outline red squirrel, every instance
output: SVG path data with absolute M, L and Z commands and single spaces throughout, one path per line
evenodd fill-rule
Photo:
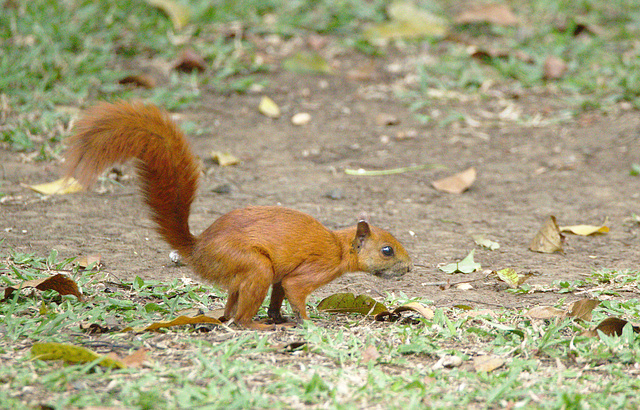
M 253 319 L 271 287 L 272 291 L 268 314 L 275 324 L 286 323 L 280 312 L 284 297 L 289 301 L 298 322 L 309 319 L 306 310 L 306 298 L 313 291 L 347 272 L 364 271 L 382 277 L 397 277 L 411 270 L 411 260 L 403 246 L 389 233 L 360 219 L 355 227 L 332 231 L 307 214 L 278 206 L 252 206 L 232 211 L 219 218 L 197 237 L 191 233 L 188 222 L 191 204 L 195 196 L 201 171 L 200 162 L 192 151 L 186 138 L 166 112 L 155 106 L 141 103 L 120 101 L 115 103 L 101 103 L 87 110 L 76 126 L 76 134 L 67 139 L 66 175 L 75 177 L 83 186 L 90 186 L 109 165 L 135 158 L 143 199 L 150 209 L 160 235 L 199 276 L 229 290 L 223 318 L 232 319 L 243 327 L 253 329 L 273 329 L 273 325 L 258 322 Z

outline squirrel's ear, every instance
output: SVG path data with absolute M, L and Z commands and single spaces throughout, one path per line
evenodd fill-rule
M 367 221 L 364 220 L 360 220 L 357 225 L 355 237 L 352 243 L 353 248 L 357 253 L 362 248 L 365 242 L 369 237 L 371 233 L 370 227 Z
M 370 223 L 370 219 L 367 213 L 363 211 L 362 211 L 359 216 L 358 218 L 358 222 L 364 221 L 365 222 Z

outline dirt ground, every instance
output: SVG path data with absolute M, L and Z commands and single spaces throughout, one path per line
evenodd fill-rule
M 565 296 L 552 293 L 511 294 L 492 277 L 477 281 L 473 290 L 441 289 L 431 282 L 484 277 L 484 273 L 449 275 L 438 270 L 437 265 L 461 259 L 476 247 L 475 259 L 486 271 L 512 267 L 521 272 L 535 272 L 529 283 L 550 285 L 553 281 L 582 279 L 597 269 L 638 269 L 640 224 L 632 220 L 632 213 L 640 213 L 640 179 L 629 175 L 631 164 L 640 162 L 640 117 L 636 111 L 620 106 L 608 113 L 586 112 L 569 121 L 559 121 L 565 108 L 549 88 L 520 90 L 490 88 L 483 99 L 455 93 L 433 93 L 423 112 L 435 120 L 421 124 L 396 92 L 416 85 L 411 64 L 401 56 L 367 61 L 357 58 L 340 60 L 342 73 L 366 68 L 368 75 L 313 76 L 280 72 L 264 75 L 270 85 L 263 91 L 280 105 L 284 115 L 274 121 L 260 114 L 256 108 L 263 93 L 222 95 L 205 89 L 197 109 L 176 113 L 176 121 L 193 121 L 206 132 L 192 137 L 194 151 L 206 161 L 199 194 L 192 208 L 191 227 L 198 234 L 221 214 L 242 206 L 279 204 L 309 213 L 331 229 L 353 224 L 362 210 L 370 214 L 373 224 L 389 230 L 403 243 L 419 267 L 399 280 L 386 281 L 363 273 L 348 274 L 312 294 L 311 302 L 336 291 L 367 293 L 380 300 L 388 292 L 428 298 L 437 306 L 463 304 L 480 308 L 510 307 L 522 308 L 542 303 L 552 303 Z M 192 274 L 187 267 L 175 267 L 169 259 L 170 248 L 155 234 L 137 193 L 131 166 L 122 166 L 122 186 L 103 181 L 89 192 L 44 198 L 21 185 L 48 182 L 60 176 L 60 163 L 28 161 L 24 155 L 3 148 L 0 152 L 0 191 L 6 194 L 0 205 L 0 221 L 3 255 L 12 250 L 46 255 L 55 248 L 63 258 L 84 254 L 102 254 L 103 269 L 122 279 L 142 278 L 167 279 Z M 541 254 L 528 251 L 530 241 L 549 215 L 555 215 L 560 225 L 606 223 L 612 230 L 606 235 L 587 237 L 567 236 L 564 254 Z M 437 192 L 430 182 L 472 166 L 478 170 L 478 177 L 471 189 L 460 195 Z M 385 169 L 420 164 L 437 164 L 445 167 L 384 176 L 352 176 L 344 174 L 344 168 Z M 230 152 L 243 160 L 239 165 L 221 168 L 209 160 L 211 150 Z M 488 251 L 474 245 L 473 234 L 480 234 L 501 244 L 498 250 Z M 294 126 L 289 119 L 297 112 L 308 112 L 312 119 L 308 125 Z M 441 126 L 442 121 L 453 112 L 463 113 L 468 119 Z M 381 113 L 396 116 L 397 124 L 389 125 L 379 122 Z M 569 294 L 568 302 L 581 297 Z

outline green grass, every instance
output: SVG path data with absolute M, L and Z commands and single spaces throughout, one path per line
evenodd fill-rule
M 526 93 L 553 95 L 572 113 L 595 109 L 609 112 L 618 102 L 626 102 L 640 109 L 640 51 L 636 39 L 640 31 L 640 3 L 628 0 L 615 0 L 611 2 L 592 0 L 578 1 L 547 1 L 525 2 L 506 1 L 522 21 L 519 27 L 503 27 L 486 25 L 458 26 L 455 30 L 456 36 L 465 40 L 434 42 L 432 48 L 437 50 L 431 62 L 418 67 L 420 93 L 413 97 L 417 109 L 428 104 L 430 90 L 458 90 L 488 98 L 492 96 L 482 87 L 491 84 L 490 88 L 508 92 L 522 90 Z M 567 64 L 567 73 L 558 80 L 545 80 L 543 66 L 548 56 L 558 57 Z M 492 49 L 508 51 L 505 57 L 473 58 L 468 51 L 469 44 L 484 50 Z M 593 28 L 577 36 L 573 34 L 579 25 Z M 522 51 L 533 61 L 525 61 L 517 56 Z
M 132 282 L 112 281 L 101 272 L 79 270 L 52 252 L 48 257 L 16 253 L 1 260 L 0 277 L 7 286 L 62 270 L 76 279 L 85 293 L 85 301 L 51 292 L 23 290 L 0 304 L 0 354 L 4 358 L 0 371 L 0 408 L 45 405 L 56 409 L 102 405 L 139 409 L 158 408 L 245 408 L 320 406 L 332 408 L 379 406 L 397 408 L 503 407 L 509 404 L 529 408 L 633 408 L 639 405 L 640 381 L 631 375 L 640 359 L 640 335 L 628 331 L 619 337 L 588 338 L 579 334 L 609 316 L 620 316 L 637 321 L 640 316 L 640 299 L 607 299 L 595 310 L 592 324 L 563 319 L 543 321 L 527 319 L 522 312 L 507 309 L 474 315 L 456 308 L 436 309 L 434 319 L 415 318 L 409 322 L 381 323 L 358 316 L 337 316 L 315 312 L 314 320 L 299 328 L 275 332 L 256 332 L 220 328 L 176 327 L 157 332 L 121 332 L 122 328 L 173 318 L 186 308 L 210 309 L 223 305 L 217 289 L 177 281 L 167 284 L 135 278 Z M 33 342 L 60 342 L 83 346 L 102 353 L 115 352 L 122 356 L 144 347 L 150 359 L 143 368 L 107 369 L 94 362 L 74 364 L 32 359 L 28 351 Z M 476 372 L 471 364 L 474 357 L 489 354 L 504 358 L 505 365 L 490 372 Z M 591 277 L 593 287 L 619 276 L 628 277 L 639 273 L 602 271 Z M 449 368 L 438 368 L 433 365 L 444 356 L 458 356 L 462 365 Z M 85 328 L 91 323 L 111 328 L 104 334 L 89 334 Z M 371 345 L 380 356 L 366 363 L 363 353 Z M 389 295 L 385 303 L 406 303 L 404 296 Z M 629 283 L 625 278 L 616 287 Z
M 230 22 L 240 22 L 245 32 L 254 35 L 276 33 L 286 37 L 307 32 L 353 33 L 362 21 L 383 19 L 383 1 L 365 2 L 355 0 L 306 2 L 260 1 L 183 1 L 190 11 L 189 25 L 176 33 L 169 19 L 161 12 L 142 1 L 71 1 L 37 0 L 27 2 L 0 1 L 0 51 L 4 57 L 0 60 L 0 90 L 7 117 L 6 126 L 2 128 L 0 139 L 17 151 L 41 151 L 40 159 L 56 158 L 60 140 L 69 133 L 69 122 L 75 112 L 71 107 L 83 107 L 97 100 L 138 97 L 146 99 L 173 110 L 194 104 L 201 96 L 203 90 L 244 92 L 257 80 L 251 75 L 270 69 L 256 58 L 254 43 L 246 37 L 236 38 L 228 35 Z M 132 89 L 117 82 L 129 74 L 138 74 L 142 62 L 148 65 L 170 65 L 186 47 L 192 48 L 207 61 L 208 71 L 203 75 L 172 73 L 153 90 Z

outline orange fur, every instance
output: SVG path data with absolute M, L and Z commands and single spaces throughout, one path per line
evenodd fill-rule
M 227 289 L 229 294 L 224 316 L 247 328 L 260 329 L 273 327 L 252 321 L 271 286 L 272 294 L 268 314 L 275 323 L 285 322 L 279 311 L 285 297 L 289 300 L 298 320 L 308 319 L 305 302 L 311 292 L 349 271 L 366 271 L 382 276 L 399 276 L 411 270 L 411 261 L 403 247 L 390 233 L 360 221 L 356 227 L 331 232 L 308 214 L 281 207 L 251 207 L 235 210 L 221 217 L 197 237 L 191 234 L 188 224 L 190 206 L 195 196 L 200 172 L 199 164 L 183 134 L 164 112 L 154 106 L 138 103 L 118 102 L 114 104 L 102 103 L 88 110 L 77 125 L 77 133 L 68 140 L 69 148 L 66 155 L 68 176 L 74 176 L 84 185 L 90 185 L 104 169 L 114 163 L 137 158 L 137 167 L 144 200 L 152 211 L 152 216 L 163 239 L 176 249 L 198 275 Z

